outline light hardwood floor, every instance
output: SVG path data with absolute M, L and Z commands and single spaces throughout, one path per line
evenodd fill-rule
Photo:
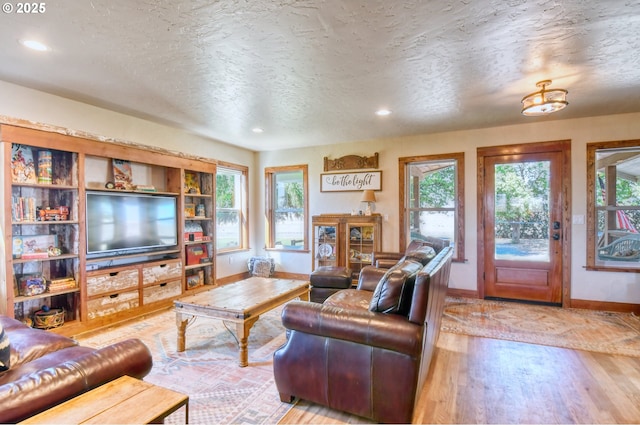
M 618 356 L 477 337 L 472 337 L 441 332 L 426 385 L 414 416 L 414 423 L 448 423 L 485 424 L 538 423 L 557 424 L 580 423 L 640 423 L 640 357 Z M 366 419 L 349 415 L 309 403 L 301 401 L 279 422 L 283 424 L 328 424 L 367 423 Z

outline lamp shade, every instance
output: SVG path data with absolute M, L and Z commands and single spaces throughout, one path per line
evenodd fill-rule
M 361 202 L 368 202 L 366 203 L 376 202 L 375 194 L 373 190 L 364 190 L 362 194 Z
M 560 110 L 566 107 L 568 103 L 566 100 L 567 90 L 561 89 L 547 89 L 546 86 L 551 84 L 552 80 L 545 80 L 537 83 L 536 86 L 542 89 L 541 90 L 530 94 L 524 97 L 521 102 L 523 103 L 522 114 L 526 116 L 536 116 L 549 114 Z

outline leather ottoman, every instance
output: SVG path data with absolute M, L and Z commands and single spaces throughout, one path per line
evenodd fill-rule
M 345 267 L 327 266 L 320 266 L 310 274 L 310 282 L 311 286 L 310 297 L 310 301 L 319 303 L 323 303 L 325 299 L 334 293 L 343 289 L 347 289 L 352 287 L 351 269 Z

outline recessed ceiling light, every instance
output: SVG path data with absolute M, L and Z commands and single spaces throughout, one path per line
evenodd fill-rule
M 391 114 L 392 112 L 390 110 L 386 109 L 378 109 L 380 110 L 376 111 L 376 115 L 381 116 L 387 116 Z
M 30 49 L 38 51 L 49 51 L 50 49 L 48 46 L 38 41 L 34 40 L 20 40 L 20 44 Z
M 263 129 L 258 127 L 256 127 L 251 130 L 255 133 L 263 133 Z

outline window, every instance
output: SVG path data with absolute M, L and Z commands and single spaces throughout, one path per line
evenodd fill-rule
M 591 143 L 587 145 L 587 190 L 588 196 L 587 209 L 588 213 L 587 220 L 587 267 L 594 270 L 602 269 L 607 270 L 636 271 L 640 269 L 640 140 Z
M 399 165 L 401 178 L 400 185 L 400 193 L 404 195 L 400 207 L 401 214 L 400 225 L 404 230 L 400 232 L 400 247 L 406 247 L 411 240 L 418 239 L 428 236 L 448 239 L 454 248 L 454 261 L 464 261 L 464 195 L 463 186 L 464 154 L 460 153 L 399 158 Z
M 308 202 L 307 165 L 302 165 L 283 167 L 271 167 L 265 169 L 266 195 L 266 213 L 268 222 L 267 231 L 267 248 L 285 250 L 308 251 L 308 243 L 306 235 L 308 227 Z
M 248 171 L 247 167 L 227 164 L 217 166 L 216 181 L 216 247 L 218 252 L 242 249 L 248 248 L 247 200 L 247 175 Z

